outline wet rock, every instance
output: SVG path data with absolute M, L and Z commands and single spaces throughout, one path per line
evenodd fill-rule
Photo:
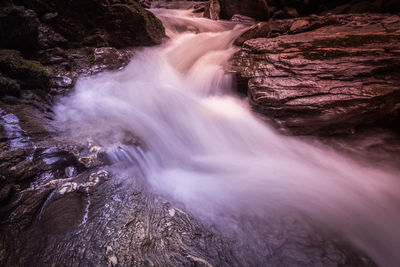
M 63 234 L 67 233 L 75 228 L 82 222 L 85 210 L 86 202 L 85 195 L 80 192 L 74 191 L 61 196 L 53 195 L 43 207 L 42 205 L 42 211 L 40 215 L 39 221 L 42 227 L 43 231 L 47 234 Z
M 269 23 L 267 22 L 259 22 L 251 27 L 240 35 L 234 42 L 235 45 L 240 46 L 246 41 L 251 39 L 258 38 L 263 38 L 267 37 L 269 32 L 270 32 Z
M 206 8 L 209 3 L 209 2 L 205 3 L 201 3 L 194 5 L 193 9 L 193 13 L 198 13 L 205 12 Z
M 43 21 L 49 21 L 57 17 L 58 16 L 58 12 L 48 12 L 50 13 L 46 13 L 42 18 Z
M 308 20 L 301 19 L 303 20 L 297 20 L 291 25 L 290 30 L 292 32 L 294 32 L 300 29 L 304 28 L 310 24 Z
M 13 188 L 11 184 L 7 184 L 8 183 L 4 184 L 0 184 L 0 203 L 3 203 L 9 199 L 12 193 L 12 190 Z
M 138 0 L 140 1 L 136 1 L 143 7 L 146 8 L 150 8 L 151 6 L 151 0 Z
M 2 217 L 2 226 L 0 233 L 0 239 L 3 245 L 2 250 L 9 256 L 0 258 L 1 265 L 17 265 L 62 263 L 73 265 L 80 264 L 102 266 L 110 265 L 131 266 L 144 266 L 153 264 L 157 266 L 176 265 L 195 266 L 199 265 L 214 266 L 258 266 L 268 264 L 275 266 L 288 263 L 297 266 L 310 266 L 315 265 L 334 266 L 341 264 L 351 266 L 376 266 L 369 261 L 351 253 L 349 249 L 341 250 L 333 243 L 327 241 L 316 235 L 304 221 L 291 218 L 272 218 L 269 222 L 244 219 L 243 224 L 251 237 L 256 237 L 266 241 L 255 244 L 244 241 L 235 233 L 227 234 L 210 230 L 183 210 L 171 204 L 161 197 L 147 192 L 141 184 L 140 179 L 133 177 L 117 177 L 98 183 L 88 191 L 79 189 L 61 194 L 56 191 L 71 183 L 80 184 L 88 182 L 89 172 L 73 179 L 58 180 L 45 186 L 23 191 L 17 203 L 0 206 L 0 211 L 9 210 L 9 216 Z
M 8 95 L 9 96 L 15 96 L 17 97 L 21 95 L 21 91 L 20 84 L 15 80 L 5 76 L 0 75 L 0 97 Z
M 249 26 L 251 26 L 257 22 L 253 19 L 254 18 L 248 17 L 243 15 L 235 14 L 230 20 L 234 22 Z
M 67 2 L 55 0 L 51 1 L 36 0 L 32 1 L 23 0 L 19 0 L 14 3 L 20 4 L 35 11 L 39 17 L 48 16 L 47 14 L 58 14 L 50 19 L 46 19 L 46 23 L 56 32 L 68 40 L 70 47 L 82 47 L 82 41 L 91 36 L 104 36 L 104 46 L 114 46 L 119 48 L 123 47 L 160 44 L 164 35 L 164 29 L 161 22 L 151 13 L 143 8 L 140 4 L 134 1 L 125 0 L 101 1 L 86 0 L 82 1 L 75 0 Z
M 5 137 L 7 138 L 6 142 L 8 143 L 8 147 L 11 149 L 17 149 L 22 148 L 31 144 L 31 142 L 27 136 L 24 130 L 21 128 L 19 118 L 13 114 L 0 109 L 0 125 L 1 125 L 4 132 Z
M 67 46 L 67 39 L 66 39 L 58 33 L 56 32 L 50 27 L 44 24 L 40 24 L 38 28 L 38 36 L 39 40 L 38 42 L 41 49 L 46 49 L 59 46 L 63 47 Z
M 106 255 L 108 259 L 108 263 L 112 265 L 112 266 L 117 265 L 118 261 L 117 257 L 115 255 L 111 246 L 107 246 L 106 251 Z
M 247 0 L 243 1 L 237 0 L 220 0 L 221 11 L 220 12 L 220 17 L 224 19 L 230 19 L 233 15 L 238 14 L 244 15 L 255 19 L 261 21 L 268 21 L 269 17 L 269 11 L 267 3 L 263 0 Z
M 306 32 L 269 39 L 253 39 L 244 43 L 242 50 L 233 57 L 233 71 L 236 72 L 239 90 L 246 91 L 253 109 L 271 119 L 278 127 L 289 128 L 290 132 L 298 134 L 321 134 L 325 135 L 354 132 L 354 128 L 361 125 L 379 124 L 390 125 L 399 117 L 400 85 L 399 81 L 400 67 L 399 55 L 400 39 L 400 22 L 385 23 L 388 17 L 380 15 L 361 16 L 347 15 L 337 17 L 337 24 L 324 26 L 315 30 L 310 26 Z
M 218 20 L 220 17 L 220 13 L 221 9 L 219 0 L 210 0 L 207 4 L 204 11 L 204 17 L 215 20 Z
M 271 35 L 270 33 L 269 37 L 276 37 L 283 34 L 293 34 L 315 30 L 319 28 L 331 25 L 340 25 L 344 23 L 350 23 L 349 19 L 347 19 L 342 16 L 330 15 L 325 16 L 321 16 L 311 15 L 313 16 L 291 19 L 278 19 L 280 20 L 275 19 L 270 21 Z
M 52 94 L 63 94 L 67 91 L 72 88 L 79 76 L 93 75 L 105 70 L 117 70 L 122 68 L 128 64 L 133 55 L 132 49 L 118 49 L 111 47 L 91 48 L 89 47 L 84 49 L 60 49 L 62 48 L 45 50 L 40 54 L 41 62 L 46 65 L 48 70 L 51 75 L 54 82 L 52 89 Z
M 79 162 L 83 164 L 86 168 L 91 168 L 100 166 L 105 165 L 108 163 L 106 152 L 102 147 L 98 146 L 92 141 L 90 140 L 88 143 L 88 153 L 83 156 L 79 157 Z
M 66 177 L 70 178 L 76 176 L 78 172 L 75 167 L 71 166 L 70 166 L 66 168 L 65 169 L 65 173 Z

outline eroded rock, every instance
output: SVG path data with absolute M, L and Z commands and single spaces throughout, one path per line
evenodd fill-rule
M 221 6 L 220 5 L 219 0 L 210 0 L 207 4 L 204 11 L 204 17 L 215 20 L 218 20 L 220 17 Z
M 239 90 L 247 91 L 252 108 L 273 120 L 276 124 L 290 129 L 293 134 L 317 134 L 352 133 L 358 125 L 375 124 L 389 124 L 398 119 L 400 107 L 400 63 L 399 59 L 400 36 L 398 16 L 394 16 L 390 19 L 382 15 L 358 16 L 349 15 L 335 17 L 337 24 L 324 26 L 312 31 L 309 26 L 306 32 L 269 39 L 255 39 L 245 42 L 241 51 L 235 54 L 232 61 L 232 70 L 236 72 Z
M 234 42 L 235 45 L 242 46 L 245 41 L 256 38 L 265 38 L 267 37 L 269 32 L 270 32 L 269 23 L 265 22 L 259 22 L 251 27 L 240 35 Z

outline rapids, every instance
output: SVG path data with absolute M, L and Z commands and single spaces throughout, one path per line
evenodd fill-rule
M 232 77 L 223 70 L 230 57 L 236 50 L 232 43 L 245 27 L 226 21 L 214 21 L 196 17 L 188 10 L 152 9 L 163 22 L 170 38 L 162 46 L 138 49 L 131 63 L 122 71 L 105 73 L 91 77 L 83 77 L 79 80 L 73 93 L 61 100 L 56 107 L 57 120 L 62 123 L 73 139 L 85 140 L 90 137 L 107 149 L 111 161 L 125 163 L 114 169 L 115 172 L 131 172 L 142 177 L 150 189 L 181 205 L 189 212 L 207 224 L 214 224 L 221 228 L 230 230 L 240 228 L 240 223 L 235 219 L 241 216 L 264 217 L 273 214 L 288 214 L 298 211 L 313 223 L 346 240 L 363 251 L 381 266 L 400 266 L 400 256 L 398 250 L 400 243 L 400 187 L 399 174 L 395 171 L 383 170 L 359 163 L 326 147 L 312 145 L 292 137 L 282 136 L 255 116 L 249 109 L 246 101 L 237 97 L 233 92 Z M 140 146 L 126 141 L 131 136 L 139 137 Z

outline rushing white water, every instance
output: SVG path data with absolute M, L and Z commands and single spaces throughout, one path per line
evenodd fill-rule
M 256 118 L 243 102 L 230 93 L 232 87 L 230 77 L 224 73 L 223 66 L 235 50 L 230 43 L 241 32 L 239 28 L 228 22 L 217 22 L 191 16 L 189 11 L 165 10 L 153 10 L 163 21 L 171 38 L 164 46 L 143 49 L 137 52 L 132 62 L 124 70 L 114 73 L 107 73 L 79 80 L 72 95 L 64 99 L 56 108 L 58 120 L 64 122 L 75 138 L 85 136 L 94 138 L 105 147 L 114 148 L 111 157 L 115 160 L 124 160 L 138 165 L 144 178 L 154 190 L 184 205 L 187 210 L 200 218 L 227 226 L 232 218 L 239 215 L 260 216 L 273 212 L 288 213 L 294 210 L 301 212 L 313 221 L 342 236 L 363 250 L 382 266 L 400 266 L 400 255 L 397 251 L 400 246 L 400 200 L 399 175 L 371 167 L 363 166 L 335 152 L 312 146 L 296 139 L 279 135 L 270 127 Z M 123 144 L 128 134 L 138 136 L 144 144 L 141 148 Z

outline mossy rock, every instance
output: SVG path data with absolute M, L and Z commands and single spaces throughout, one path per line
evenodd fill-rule
M 79 47 L 91 46 L 95 47 L 108 46 L 113 46 L 119 48 L 148 45 L 160 44 L 165 36 L 165 30 L 160 20 L 151 13 L 143 8 L 137 1 L 129 0 L 73 0 L 69 1 L 61 0 L 15 0 L 15 4 L 20 4 L 35 11 L 40 18 L 48 12 L 54 13 L 57 12 L 57 17 L 52 20 L 47 22 L 54 30 L 68 40 L 70 47 Z
M 104 47 L 109 46 L 108 42 L 99 34 L 94 34 L 83 39 L 80 45 L 80 47 L 88 46 L 97 47 Z
M 0 76 L 0 97 L 7 95 L 9 95 L 19 97 L 21 94 L 21 90 L 20 86 L 17 81 L 14 80 L 4 76 Z
M 38 88 L 43 89 L 47 89 L 51 86 L 52 82 L 51 76 L 43 66 L 38 61 L 28 60 L 24 59 L 18 51 L 12 50 L 8 50 L 2 49 L 0 52 L 0 71 L 7 76 L 18 81 L 22 88 L 27 89 L 34 89 Z

